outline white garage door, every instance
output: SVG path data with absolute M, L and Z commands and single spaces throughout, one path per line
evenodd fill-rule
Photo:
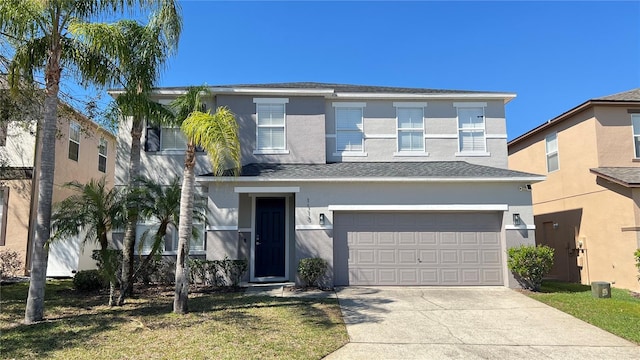
M 395 212 L 390 213 L 376 212 L 335 212 L 334 217 L 334 273 L 336 285 L 460 285 L 468 286 L 479 285 L 503 285 L 503 260 L 500 237 L 502 213 L 417 213 Z

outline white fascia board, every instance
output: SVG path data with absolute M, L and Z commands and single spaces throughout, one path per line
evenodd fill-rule
M 393 106 L 397 108 L 399 107 L 404 108 L 423 108 L 428 106 L 427 102 L 393 102 Z
M 328 211 L 508 211 L 508 204 L 430 204 L 428 205 L 328 205 Z
M 235 193 L 296 193 L 300 192 L 300 187 L 235 187 L 234 190 Z
M 340 182 L 350 182 L 367 183 L 371 182 L 412 183 L 463 183 L 467 182 L 482 183 L 504 182 L 523 183 L 534 183 L 543 181 L 547 178 L 543 176 L 520 177 L 488 178 L 418 178 L 396 177 L 384 177 L 334 178 L 273 178 L 241 177 L 222 177 L 200 176 L 196 178 L 196 182 L 203 183 L 226 182 L 268 182 L 323 182 L 327 183 Z M 296 191 L 286 191 L 290 193 Z M 279 189 L 277 188 L 268 188 L 271 189 Z
M 445 99 L 449 100 L 462 99 L 474 99 L 499 100 L 503 100 L 505 104 L 512 100 L 517 96 L 513 93 L 494 93 L 486 94 L 482 93 L 476 94 L 409 94 L 387 93 L 335 93 L 335 98 L 341 98 L 348 99 L 352 98 L 357 99 L 408 99 L 406 100 L 415 99 L 429 99 L 440 100 Z
M 535 230 L 537 226 L 533 225 L 517 225 L 519 226 L 511 225 L 505 225 L 505 230 Z

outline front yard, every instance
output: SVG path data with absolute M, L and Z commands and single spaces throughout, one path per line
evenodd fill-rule
M 280 298 L 245 296 L 241 293 L 203 293 L 189 295 L 190 314 L 182 316 L 172 314 L 173 292 L 148 290 L 122 307 L 107 307 L 106 295 L 95 294 L 89 295 L 75 292 L 70 281 L 50 281 L 47 286 L 45 307 L 46 322 L 30 326 L 22 325 L 28 283 L 3 285 L 0 290 L 0 357 L 11 359 L 47 358 L 82 359 L 120 358 L 135 359 L 237 359 L 260 358 L 285 359 L 320 359 L 349 341 L 337 301 L 333 299 Z
M 594 298 L 591 293 L 591 287 L 587 285 L 549 281 L 544 281 L 540 293 L 524 292 L 528 296 L 560 310 L 573 316 L 635 343 L 640 344 L 640 298 L 632 296 L 629 291 L 611 288 L 611 298 Z

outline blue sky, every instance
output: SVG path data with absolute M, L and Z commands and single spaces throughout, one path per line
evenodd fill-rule
M 640 87 L 640 2 L 524 2 L 509 2 L 357 1 L 353 2 L 327 1 L 248 2 L 244 1 L 182 1 L 184 28 L 177 55 L 172 59 L 160 82 L 159 86 L 209 85 L 305 81 L 430 88 L 516 92 L 517 98 L 506 106 L 509 140 L 589 99 Z

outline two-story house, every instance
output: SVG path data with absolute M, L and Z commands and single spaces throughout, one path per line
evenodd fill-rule
M 593 281 L 609 281 L 616 287 L 639 290 L 639 286 L 633 253 L 640 245 L 640 88 L 586 101 L 509 142 L 509 165 L 511 169 L 547 174 L 546 180 L 533 185 L 533 206 L 537 243 L 555 247 L 555 263 L 550 276 L 558 279 L 588 284 Z
M 506 267 L 506 249 L 517 244 L 534 244 L 531 196 L 526 185 L 543 180 L 542 176 L 507 169 L 505 105 L 516 96 L 510 93 L 441 90 L 315 83 L 282 83 L 209 87 L 212 95 L 206 100 L 209 110 L 225 105 L 234 113 L 239 124 L 243 166 L 238 177 L 212 177 L 205 153 L 198 155 L 196 172 L 202 195 L 208 198 L 208 223 L 205 239 L 194 240 L 193 254 L 205 254 L 207 259 L 242 258 L 249 260 L 249 281 L 295 281 L 298 260 L 309 257 L 321 257 L 329 263 L 331 283 L 338 285 L 515 285 Z M 182 172 L 185 143 L 177 128 L 148 128 L 143 137 L 144 151 L 141 157 L 143 174 L 166 184 Z M 116 184 L 126 184 L 131 124 L 120 129 L 116 178 Z M 154 91 L 157 100 L 165 104 L 184 92 L 186 88 L 161 88 Z M 139 232 L 152 225 L 141 223 Z M 166 250 L 175 249 L 175 241 Z
M 11 250 L 19 253 L 26 275 L 30 268 L 30 250 L 35 234 L 37 199 L 35 184 L 37 180 L 36 153 L 37 142 L 35 121 L 13 121 L 0 123 L 0 250 Z M 66 105 L 61 104 L 59 108 L 59 117 L 57 127 L 55 168 L 54 175 L 53 203 L 59 202 L 72 194 L 72 190 L 62 187 L 66 182 L 76 181 L 83 183 L 105 176 L 109 185 L 114 185 L 115 153 L 116 139 L 114 135 Z M 96 267 L 95 261 L 91 259 L 92 250 L 97 248 L 94 243 L 83 246 L 80 237 L 53 242 L 49 248 L 47 276 L 60 277 L 72 276 L 77 271 Z

